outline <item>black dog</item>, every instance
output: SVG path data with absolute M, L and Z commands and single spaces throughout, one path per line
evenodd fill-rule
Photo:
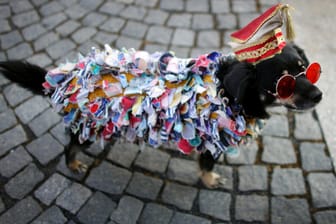
M 266 107 L 271 104 L 278 98 L 277 87 L 278 80 L 285 74 L 295 76 L 303 74 L 295 78 L 295 85 L 292 94 L 285 99 L 278 100 L 287 108 L 302 111 L 313 108 L 322 98 L 322 92 L 308 80 L 304 74 L 305 70 L 309 63 L 302 49 L 293 44 L 287 44 L 280 54 L 254 65 L 243 62 L 240 62 L 233 58 L 229 60 L 219 60 L 216 73 L 215 74 L 220 81 L 220 85 L 218 89 L 224 89 L 223 97 L 226 97 L 230 102 L 234 102 L 242 107 L 240 113 L 246 118 L 255 118 L 264 119 L 270 117 L 266 111 Z M 18 83 L 24 87 L 29 89 L 37 94 L 44 94 L 42 84 L 45 80 L 45 76 L 47 71 L 35 65 L 19 61 L 9 61 L 5 62 L 0 62 L 0 68 L 2 73 L 11 80 Z M 206 186 L 210 188 L 216 187 L 223 182 L 220 176 L 212 172 L 216 160 L 208 150 L 200 154 L 199 163 L 201 171 L 201 178 Z M 66 162 L 69 168 L 78 171 L 84 171 L 87 169 L 86 165 L 75 159 L 76 148 L 80 145 L 88 145 L 92 143 L 88 141 L 79 143 L 78 134 L 71 134 L 71 139 L 70 144 L 65 148 L 66 158 Z

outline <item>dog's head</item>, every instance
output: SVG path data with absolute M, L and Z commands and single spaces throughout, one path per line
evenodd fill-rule
M 303 50 L 294 44 L 288 44 L 280 53 L 255 65 L 237 61 L 224 66 L 220 69 L 218 74 L 220 78 L 228 96 L 242 105 L 245 113 L 248 116 L 260 118 L 267 118 L 268 116 L 265 107 L 277 99 L 286 107 L 290 109 L 301 111 L 309 110 L 318 104 L 322 98 L 322 92 L 312 82 L 307 79 L 306 74 L 309 62 Z M 283 76 L 291 76 L 286 80 Z M 318 64 L 314 69 L 319 70 Z M 282 89 L 284 93 L 278 92 Z M 281 82 L 281 88 L 278 87 Z M 286 97 L 280 97 L 284 95 Z

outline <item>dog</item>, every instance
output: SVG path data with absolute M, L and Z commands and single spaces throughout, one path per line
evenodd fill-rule
M 197 130 L 198 138 L 193 148 L 181 140 L 184 136 L 176 136 L 178 120 L 182 118 L 180 105 L 173 113 L 179 111 L 179 118 L 174 120 L 170 127 L 170 132 L 166 131 L 163 138 L 168 141 L 175 140 L 182 152 L 188 154 L 195 147 L 200 153 L 199 159 L 200 175 L 201 179 L 207 188 L 215 188 L 224 183 L 222 178 L 212 171 L 220 153 L 225 151 L 229 145 L 238 145 L 246 135 L 246 125 L 251 124 L 257 119 L 266 119 L 270 117 L 265 108 L 277 101 L 290 110 L 303 111 L 311 110 L 322 100 L 322 92 L 314 84 L 320 73 L 320 66 L 316 63 L 312 63 L 313 66 L 309 66 L 309 62 L 303 50 L 293 43 L 288 43 L 280 53 L 255 65 L 239 61 L 232 55 L 207 54 L 195 59 L 180 59 L 175 64 L 183 65 L 191 71 L 195 64 L 200 63 L 197 72 L 204 72 L 205 67 L 210 68 L 214 78 L 210 82 L 208 88 L 215 87 L 214 102 L 206 106 L 215 107 L 217 111 L 224 110 L 234 124 L 233 130 L 226 127 L 226 132 L 221 130 L 211 134 L 218 135 L 215 141 L 213 136 L 206 135 L 206 130 Z M 47 90 L 47 94 L 55 100 L 55 94 L 46 83 L 46 77 L 51 73 L 36 65 L 23 61 L 0 62 L 0 70 L 7 78 L 30 90 L 36 94 L 45 95 Z M 70 142 L 65 148 L 66 162 L 69 168 L 78 172 L 83 172 L 87 171 L 87 166 L 75 158 L 76 152 L 81 147 L 90 145 L 98 136 L 94 135 L 83 138 L 84 129 L 93 123 L 81 124 L 80 131 L 70 131 L 71 138 Z M 127 135 L 127 131 L 123 128 L 126 124 L 121 124 L 120 128 L 113 127 L 115 131 L 108 132 L 107 126 L 94 129 L 104 134 L 104 139 L 108 134 L 108 140 L 125 136 L 129 140 L 140 143 L 139 139 L 147 141 L 150 145 L 158 146 L 149 136 L 149 132 L 154 129 L 145 128 L 144 136 L 134 139 L 135 133 L 131 133 L 131 137 Z M 175 59 L 171 54 L 160 54 L 159 62 L 164 62 L 164 68 L 168 67 L 168 60 Z M 168 109 L 157 106 L 153 109 L 160 112 L 156 113 L 162 117 L 162 112 L 166 113 Z M 151 99 L 156 99 L 165 93 L 158 94 L 147 91 L 147 95 L 152 94 Z M 131 65 L 130 69 L 141 67 L 143 61 L 136 59 L 137 66 Z M 82 73 L 84 68 L 73 67 L 69 69 Z M 115 70 L 110 62 L 107 73 L 113 73 Z M 191 125 L 200 121 L 188 117 L 183 122 L 192 120 Z M 60 110 L 62 115 L 70 114 L 68 109 L 65 113 L 65 107 Z M 171 85 L 182 82 L 186 83 L 185 79 L 181 81 L 173 80 Z M 213 143 L 214 146 L 203 147 L 205 143 Z M 163 127 L 164 125 L 156 123 L 152 127 Z M 132 92 L 131 96 L 144 94 L 143 93 Z M 200 89 L 198 93 L 202 96 L 204 89 Z M 128 110 L 122 116 L 133 113 Z M 104 53 L 111 54 L 111 48 Z M 105 55 L 105 64 L 107 59 L 109 55 Z M 174 73 L 164 73 L 169 76 Z M 147 121 L 151 119 L 146 114 Z M 198 101 L 205 100 L 198 97 Z M 176 75 L 168 78 L 176 78 Z M 211 121 L 207 125 L 212 126 Z M 205 61 L 207 65 L 202 65 Z M 101 76 L 104 71 L 100 71 Z M 136 101 L 132 101 L 133 106 Z M 132 124 L 126 122 L 129 126 Z

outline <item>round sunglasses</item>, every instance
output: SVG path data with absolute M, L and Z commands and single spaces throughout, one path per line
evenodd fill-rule
M 309 65 L 304 71 L 294 76 L 287 73 L 289 72 L 285 71 L 283 75 L 279 78 L 276 84 L 276 92 L 275 94 L 269 91 L 267 91 L 276 97 L 277 97 L 281 99 L 287 99 L 291 97 L 294 93 L 294 91 L 296 83 L 296 78 L 302 75 L 305 75 L 308 80 L 313 84 L 314 84 L 319 80 L 321 72 L 321 67 L 319 63 L 315 62 Z

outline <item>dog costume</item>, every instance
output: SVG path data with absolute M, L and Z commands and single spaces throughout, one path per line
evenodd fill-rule
M 47 73 L 44 85 L 45 91 L 52 94 L 51 100 L 55 109 L 63 115 L 64 123 L 74 134 L 78 134 L 80 142 L 95 141 L 98 137 L 103 140 L 108 140 L 112 137 L 123 137 L 130 142 L 135 142 L 141 145 L 146 143 L 154 147 L 158 147 L 168 142 L 175 142 L 181 152 L 188 154 L 195 150 L 202 152 L 208 150 L 216 160 L 223 152 L 235 151 L 239 144 L 255 134 L 261 127 L 262 122 L 254 120 L 247 120 L 241 105 L 224 97 L 225 89 L 221 88 L 218 70 L 220 63 L 228 63 L 237 59 L 252 63 L 256 63 L 280 52 L 285 43 L 281 32 L 278 28 L 282 25 L 282 21 L 272 26 L 267 25 L 274 18 L 280 16 L 286 7 L 280 4 L 271 8 L 239 32 L 233 34 L 235 54 L 222 55 L 218 52 L 213 52 L 194 58 L 183 59 L 176 57 L 172 52 L 158 52 L 151 54 L 147 52 L 130 49 L 115 50 L 106 44 L 103 51 L 93 48 L 86 57 L 80 56 L 78 61 L 65 63 Z M 255 39 L 256 34 L 261 35 Z

